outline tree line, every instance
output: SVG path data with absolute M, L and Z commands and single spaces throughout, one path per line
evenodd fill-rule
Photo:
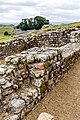
M 18 29 L 22 29 L 20 30 L 25 31 L 29 30 L 34 29 L 38 30 L 42 28 L 43 25 L 45 25 L 49 24 L 49 19 L 48 21 L 45 17 L 39 16 L 35 16 L 37 17 L 26 19 L 22 19 L 22 23 L 21 21 L 16 27 Z

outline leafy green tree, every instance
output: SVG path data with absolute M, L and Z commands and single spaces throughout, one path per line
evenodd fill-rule
M 8 31 L 6 31 L 5 30 L 4 35 L 9 35 Z
M 17 29 L 21 29 L 23 31 L 34 29 L 38 29 L 36 30 L 41 29 L 42 26 L 46 24 L 49 24 L 49 20 L 45 20 L 47 19 L 41 16 L 37 16 L 34 18 L 26 19 L 22 19 L 22 22 L 18 25 L 16 27 Z
M 35 19 L 32 18 L 28 19 L 28 29 L 34 29 L 34 20 Z
M 18 25 L 15 27 L 18 29 L 22 29 L 20 30 L 24 31 L 28 30 L 28 25 L 26 21 L 24 23 L 22 22 Z
M 35 29 L 41 29 L 43 25 L 48 24 L 49 24 L 49 20 L 45 20 L 47 19 L 41 16 L 36 16 L 34 19 Z

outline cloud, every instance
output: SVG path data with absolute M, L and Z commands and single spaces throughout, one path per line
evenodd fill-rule
M 34 7 L 37 3 L 38 2 L 34 2 L 30 0 L 29 1 L 27 0 L 7 0 L 5 1 L 1 1 L 0 3 L 1 5 L 5 4 L 3 5 L 8 5 L 15 6 L 13 5 L 18 6 L 33 6 L 34 4 Z
M 43 16 L 50 20 L 52 22 L 61 22 L 66 21 L 64 22 L 68 21 L 70 22 L 79 21 L 80 19 L 80 14 L 79 16 L 80 10 L 80 0 L 33 0 L 35 1 L 31 0 L 7 0 L 3 1 L 5 0 L 0 0 L 0 23 L 13 22 L 20 22 L 22 18 L 26 18 L 33 17 L 39 15 Z

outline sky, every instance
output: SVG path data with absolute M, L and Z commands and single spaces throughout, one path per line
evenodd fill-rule
M 0 23 L 13 23 L 13 24 L 21 22 L 22 19 L 27 18 L 34 17 L 38 15 L 45 17 L 50 20 L 50 23 L 60 23 L 75 22 L 80 21 L 80 0 L 0 0 Z

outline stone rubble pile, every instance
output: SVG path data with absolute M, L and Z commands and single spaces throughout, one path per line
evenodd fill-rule
M 55 47 L 57 48 L 51 47 L 40 47 L 42 48 L 36 47 L 32 48 L 22 52 L 19 54 L 12 55 L 5 58 L 6 64 L 7 65 L 0 65 L 0 103 L 1 107 L 0 114 L 0 120 L 22 120 L 24 116 L 28 114 L 32 109 L 38 103 L 40 99 L 44 97 L 44 94 L 50 91 L 54 86 L 61 78 L 64 74 L 75 62 L 75 61 L 79 59 L 80 55 L 80 43 L 70 43 L 61 47 Z

